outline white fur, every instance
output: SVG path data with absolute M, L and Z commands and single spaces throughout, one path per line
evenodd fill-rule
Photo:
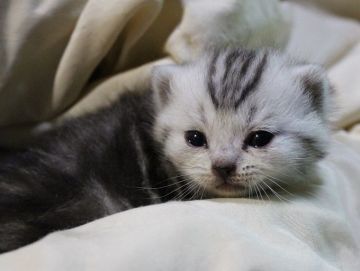
M 156 120 L 155 131 L 155 137 L 160 140 L 164 129 L 171 131 L 164 145 L 164 153 L 180 172 L 193 182 L 199 190 L 203 189 L 208 193 L 218 196 L 247 196 L 251 192 L 257 194 L 261 188 L 276 188 L 284 182 L 289 183 L 299 181 L 307 181 L 315 163 L 318 159 L 300 143 L 296 135 L 300 134 L 310 138 L 316 142 L 319 149 L 324 150 L 328 143 L 328 128 L 322 111 L 311 111 L 310 101 L 301 89 L 299 77 L 306 72 L 314 73 L 314 66 L 306 66 L 298 64 L 277 53 L 270 53 L 266 67 L 259 84 L 257 88 L 236 111 L 220 109 L 216 110 L 210 98 L 207 86 L 208 57 L 204 57 L 198 61 L 185 66 L 173 66 L 168 69 L 164 67 L 155 72 L 154 87 L 156 91 L 170 91 L 169 100 L 163 104 L 158 100 L 159 112 Z M 237 165 L 237 175 L 233 182 L 243 185 L 247 189 L 218 189 L 219 181 L 211 171 L 213 161 L 226 159 L 235 160 Z M 265 148 L 255 148 L 249 147 L 246 151 L 242 148 L 246 137 L 251 131 L 265 130 L 275 133 L 279 132 Z M 208 148 L 201 147 L 197 148 L 189 146 L 184 139 L 184 133 L 189 130 L 197 130 L 202 132 L 207 136 Z M 166 75 L 169 81 L 169 90 L 159 88 L 158 79 L 161 74 Z M 250 124 L 247 122 L 251 106 L 255 106 L 258 110 Z M 221 55 L 217 64 L 218 69 L 224 69 L 223 59 Z M 326 77 L 320 73 L 314 75 L 321 76 L 327 91 Z M 200 110 L 204 111 L 203 118 Z

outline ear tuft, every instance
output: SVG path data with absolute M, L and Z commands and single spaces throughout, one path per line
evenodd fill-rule
M 154 90 L 155 94 L 156 100 L 159 104 L 161 106 L 165 105 L 168 101 L 171 93 L 171 82 L 174 72 L 175 68 L 176 70 L 176 65 L 164 65 L 160 66 L 157 66 L 153 68 L 152 73 L 152 89 Z

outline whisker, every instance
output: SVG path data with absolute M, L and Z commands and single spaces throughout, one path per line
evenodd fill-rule
M 260 182 L 259 185 L 260 189 L 264 192 L 269 201 L 270 201 L 270 198 L 266 192 L 266 191 L 263 187 L 263 185 L 262 187 L 263 182 Z
M 187 180 L 179 180 L 179 181 L 162 186 L 151 187 L 133 186 L 135 188 L 147 190 L 157 190 L 163 188 L 171 187 L 172 186 L 176 186 L 181 183 L 187 182 Z
M 191 192 L 193 192 L 194 185 L 189 185 L 191 186 L 187 186 L 185 190 L 186 191 L 180 194 L 180 199 L 179 199 L 176 197 L 175 196 L 174 200 L 180 200 L 180 201 L 185 199 Z
M 171 195 L 177 192 L 182 189 L 188 185 L 187 181 L 186 183 L 181 184 L 181 185 L 174 190 L 173 190 L 166 194 L 157 198 L 161 199 L 166 198 L 166 197 Z
M 264 201 L 264 199 L 263 199 L 261 191 L 259 187 L 257 186 L 260 184 L 256 184 L 256 188 L 258 189 L 260 197 L 261 197 L 261 201 Z
M 267 186 L 270 191 L 281 201 L 291 202 L 287 199 L 285 198 L 284 198 L 274 190 L 265 182 L 262 183 Z
M 266 173 L 260 172 L 258 173 L 260 174 L 267 178 L 268 182 L 269 181 L 278 187 L 285 192 L 291 196 L 295 196 L 294 194 L 290 192 L 279 184 L 278 182 L 282 182 L 281 180 L 273 176 L 265 174 Z

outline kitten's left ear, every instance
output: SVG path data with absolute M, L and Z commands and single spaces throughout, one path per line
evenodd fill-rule
M 152 71 L 152 78 L 151 82 L 153 91 L 154 89 L 155 99 L 156 103 L 161 107 L 165 105 L 168 101 L 171 94 L 172 84 L 173 77 L 178 66 L 169 64 L 170 65 L 163 65 L 154 67 Z
M 332 88 L 329 80 L 324 69 L 320 66 L 313 64 L 306 64 L 299 66 L 295 67 L 296 76 L 300 81 L 300 86 L 305 94 L 309 99 L 309 101 L 314 110 L 320 114 L 324 119 L 328 119 L 329 107 L 332 94 Z

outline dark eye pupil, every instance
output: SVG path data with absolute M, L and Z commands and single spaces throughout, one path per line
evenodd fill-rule
M 185 134 L 185 138 L 186 142 L 192 146 L 197 147 L 199 147 L 206 146 L 207 142 L 206 143 L 206 138 L 204 134 L 200 132 L 195 130 L 190 130 L 192 131 L 186 131 Z
M 248 137 L 246 140 L 246 144 L 252 147 L 256 148 L 263 147 L 270 143 L 270 142 L 274 136 L 275 135 L 269 132 L 260 130 L 261 131 L 252 132 Z

